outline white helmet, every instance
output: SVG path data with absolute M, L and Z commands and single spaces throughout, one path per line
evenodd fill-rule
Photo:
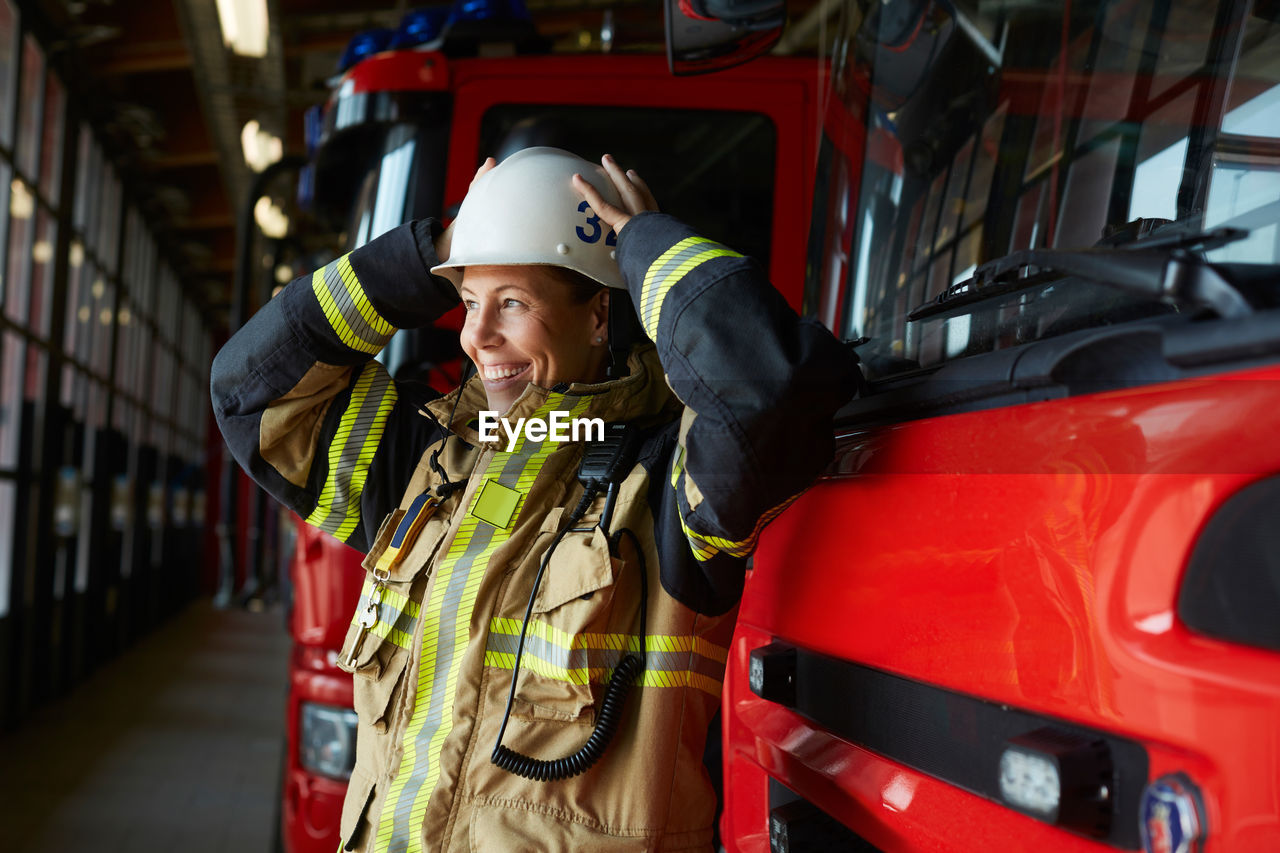
M 460 287 L 463 267 L 477 265 L 553 265 L 568 268 L 612 288 L 626 288 L 614 255 L 615 237 L 607 224 L 598 218 L 572 186 L 571 177 L 580 173 L 609 203 L 622 207 L 619 195 L 604 169 L 564 150 L 548 147 L 533 147 L 516 152 L 475 181 L 463 201 L 455 221 L 449 259 L 431 269 Z

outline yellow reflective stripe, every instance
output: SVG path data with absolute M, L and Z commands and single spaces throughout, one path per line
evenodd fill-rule
M 411 815 L 419 819 L 412 825 L 418 826 L 438 780 L 440 771 L 439 758 L 443 742 L 452 730 L 452 700 L 456 693 L 456 687 L 462 659 L 470 639 L 469 628 L 470 613 L 486 566 L 493 552 L 510 537 L 507 531 L 498 530 L 488 547 L 474 560 L 473 567 L 480 567 L 468 579 L 462 597 L 467 604 L 467 617 L 456 619 L 453 664 L 445 682 L 444 697 L 449 707 L 428 747 L 431 759 L 427 775 L 418 793 Z M 516 487 L 522 493 L 514 517 L 518 517 L 529 489 L 549 455 L 558 448 L 558 444 L 546 439 L 533 454 L 518 476 Z M 523 434 L 511 454 L 496 454 L 486 475 L 497 478 L 508 459 L 524 450 L 526 439 Z M 552 394 L 535 415 L 555 409 L 564 402 L 564 394 Z M 571 418 L 581 415 L 590 403 L 590 397 L 582 397 L 571 410 Z M 420 836 L 414 832 L 407 853 L 420 853 Z
M 380 817 L 373 849 L 380 852 L 403 843 L 406 853 L 421 853 L 419 828 L 440 775 L 440 751 L 453 726 L 453 707 L 461 665 L 470 637 L 470 621 L 478 591 L 493 553 L 509 538 L 511 531 L 482 523 L 468 511 L 446 556 L 436 571 L 433 593 L 423 613 L 423 641 L 413 711 L 403 742 L 404 750 Z M 519 465 L 515 486 L 522 494 L 514 516 L 518 517 L 526 494 L 548 457 L 560 447 L 556 442 L 544 440 L 523 457 L 528 442 L 522 435 L 512 453 L 495 452 L 483 476 L 501 481 L 503 473 L 516 473 L 508 467 Z M 553 393 L 534 415 L 538 417 L 563 406 L 567 395 Z M 571 407 L 572 418 L 584 414 L 592 398 L 581 397 Z M 456 569 L 461 584 L 454 590 L 449 589 Z M 426 641 L 433 636 L 441 639 L 436 643 Z
M 683 511 L 677 505 L 677 513 L 683 531 L 696 558 L 700 561 L 706 561 L 715 556 L 716 551 L 704 543 L 703 539 L 696 534 L 685 522 Z M 680 478 L 684 473 L 684 461 L 685 449 L 683 445 L 678 445 L 672 467 L 671 484 L 673 489 L 680 489 L 679 482 Z
M 630 634 L 589 632 L 577 634 L 571 634 L 544 621 L 535 619 L 530 621 L 527 635 L 536 637 L 567 651 L 586 649 L 638 651 L 640 646 L 640 636 Z M 728 649 L 712 643 L 701 637 L 689 635 L 645 635 L 645 649 L 652 652 L 692 652 L 720 663 L 727 661 Z M 520 635 L 522 620 L 513 618 L 495 617 L 490 621 L 490 632 L 515 636 Z
M 317 270 L 312 275 L 312 289 L 325 316 L 331 327 L 343 343 L 356 351 L 372 354 L 380 351 L 396 328 L 379 315 L 369 302 L 366 294 L 349 262 L 349 254 L 344 256 Z M 342 288 L 341 303 L 334 293 L 334 288 Z
M 741 558 L 749 556 L 756 546 L 760 535 L 764 527 L 800 496 L 796 495 L 788 498 L 778 505 L 764 513 L 757 521 L 751 534 L 744 540 L 732 540 L 700 533 L 690 528 L 685 521 L 683 514 L 679 513 L 681 526 L 696 558 L 702 561 L 708 560 L 720 552 Z
M 638 313 L 649 338 L 656 339 L 662 301 L 672 286 L 699 265 L 717 257 L 742 257 L 738 253 L 706 238 L 698 237 L 689 237 L 678 242 L 656 259 L 648 269 L 642 286 L 640 304 Z
M 413 634 L 396 628 L 380 619 L 379 621 L 369 628 L 369 633 L 387 641 L 405 650 L 412 650 Z
M 699 533 L 688 526 L 682 510 L 677 509 L 681 527 L 696 558 L 700 561 L 705 561 L 722 552 L 745 559 L 755 549 L 760 535 L 764 527 L 799 497 L 799 494 L 789 497 L 760 516 L 749 535 L 740 541 Z M 684 464 L 685 447 L 681 444 L 677 446 L 672 465 L 671 484 L 674 491 L 680 489 L 680 477 L 686 476 Z
M 378 621 L 369 628 L 369 633 L 407 650 L 411 650 L 414 629 L 421 609 L 420 605 L 402 594 L 391 589 L 384 587 L 381 594 L 381 601 L 378 607 Z M 367 576 L 359 603 L 351 621 L 352 625 L 359 624 L 360 615 L 364 612 L 373 590 L 374 584 Z M 403 627 L 398 627 L 407 614 L 408 619 Z
M 678 509 L 681 527 L 696 558 L 701 561 L 709 560 L 718 553 L 723 552 L 739 557 L 746 557 L 755 549 L 760 534 L 765 526 L 800 496 L 796 495 L 788 498 L 778 505 L 767 511 L 758 519 L 750 535 L 743 540 L 735 540 L 699 533 L 688 526 L 685 520 L 683 512 Z M 674 491 L 680 489 L 680 477 L 686 476 L 684 463 L 685 459 L 685 446 L 677 445 L 673 461 L 670 482 Z
M 379 363 L 371 361 L 365 365 L 352 389 L 349 400 L 327 452 L 328 473 L 316 506 L 306 521 L 345 541 L 350 536 L 359 520 L 359 503 L 370 466 L 397 397 L 396 388 Z M 376 381 L 381 388 L 373 389 Z
M 600 684 L 606 683 L 611 679 L 614 668 L 583 667 L 568 669 L 529 654 L 527 650 L 521 661 L 521 670 L 528 670 L 542 677 L 575 685 Z M 691 687 L 701 690 L 716 698 L 721 694 L 722 680 L 689 669 L 677 670 L 645 669 L 636 682 L 642 686 L 653 688 L 668 688 Z M 486 650 L 483 665 L 510 671 L 514 666 L 515 654 Z
M 346 289 L 351 298 L 355 308 L 360 315 L 378 335 L 391 336 L 396 330 L 394 326 L 379 315 L 372 306 L 350 263 L 348 253 L 337 260 L 337 270 Z
M 720 680 L 689 670 L 645 670 L 636 682 L 644 687 L 663 688 L 693 687 L 716 697 L 720 695 L 722 684 Z M 613 668 L 581 668 L 569 670 L 525 653 L 521 661 L 521 670 L 528 670 L 543 677 L 577 685 L 585 685 L 589 683 L 607 683 L 612 676 Z M 484 666 L 507 670 L 513 669 L 515 654 L 485 651 Z
M 415 618 L 419 616 L 421 611 L 421 605 L 405 595 L 387 586 L 383 586 L 381 596 L 381 606 L 388 605 L 398 613 L 406 613 Z M 367 601 L 375 586 L 373 579 L 367 575 L 361 591 L 361 602 Z
M 620 633 L 585 633 L 573 635 L 539 620 L 530 620 L 521 666 L 543 677 L 578 685 L 609 682 L 622 653 L 638 651 L 640 636 Z M 646 668 L 637 682 L 650 687 L 694 687 L 718 697 L 723 669 L 728 657 L 728 649 L 693 635 L 651 635 L 644 638 L 648 656 Z M 522 622 L 517 619 L 496 617 L 490 621 L 490 637 L 484 658 L 486 665 L 509 670 L 514 667 L 514 651 Z M 720 676 L 707 675 L 709 667 Z
M 382 600 L 383 604 L 390 604 L 399 612 L 407 613 L 411 616 L 416 618 L 420 615 L 421 605 L 404 595 L 394 590 L 384 587 L 382 594 Z
M 661 305 L 667 293 L 673 285 L 698 266 L 707 261 L 720 257 L 742 257 L 739 253 L 723 248 L 718 248 L 705 251 L 694 256 L 673 269 L 663 281 L 655 287 L 654 304 L 645 320 L 645 327 L 651 338 L 656 338 Z
M 413 714 L 403 740 L 404 752 L 384 805 L 374 846 L 374 851 L 387 851 L 397 825 L 397 817 L 400 812 L 399 803 L 406 784 L 415 776 L 419 765 L 419 738 L 434 700 L 431 689 L 436 673 L 437 645 L 425 638 L 438 636 L 441 627 L 442 596 L 432 596 L 425 609 L 423 630 L 424 638 L 420 659 Z M 469 516 L 464 519 L 444 561 L 436 572 L 435 587 L 447 590 L 455 567 L 467 552 L 479 521 Z M 403 818 L 413 828 L 409 836 L 409 846 L 414 849 L 420 847 L 417 829 L 425 812 L 426 800 L 415 798 Z M 426 744 L 428 764 L 427 772 L 438 778 L 434 738 Z M 418 793 L 426 791 L 428 795 L 435 782 L 430 785 L 422 784 Z M 496 459 L 490 463 L 490 471 L 502 470 Z M 480 560 L 471 563 L 472 570 Z
M 570 669 L 548 662 L 526 652 L 521 661 L 522 669 L 527 669 L 545 677 L 578 685 L 588 684 L 593 678 L 598 681 L 607 679 L 613 668 L 599 668 L 591 669 L 584 667 Z M 514 654 L 492 652 L 487 650 L 485 654 L 485 664 L 510 670 L 514 665 Z M 490 663 L 491 656 L 502 659 L 503 663 Z

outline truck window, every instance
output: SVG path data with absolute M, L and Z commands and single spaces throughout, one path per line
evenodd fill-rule
M 348 250 L 358 248 L 407 220 L 440 215 L 446 146 L 444 129 L 423 124 L 404 122 L 384 126 L 368 131 L 382 135 L 375 147 L 369 146 L 376 152 L 355 191 L 355 201 L 351 208 L 343 242 Z
M 481 123 L 480 154 L 502 157 L 527 146 L 544 145 L 564 148 L 595 162 L 608 152 L 625 166 L 634 169 L 648 182 L 664 212 L 671 213 L 701 233 L 755 258 L 767 268 L 769 262 L 775 166 L 776 131 L 769 117 L 756 113 L 619 107 L 594 107 L 513 104 L 495 106 L 486 112 Z
M 909 312 L 971 277 L 979 265 L 1023 248 L 1081 249 L 1229 227 L 1248 230 L 1247 236 L 1206 252 L 1208 260 L 1256 268 L 1280 262 L 1280 80 L 1273 57 L 1280 55 L 1280 26 L 1269 4 L 1112 0 L 1067 6 L 1068 18 L 1056 7 L 1011 4 L 979 5 L 908 4 L 919 21 L 886 11 L 869 17 L 844 39 L 850 59 L 832 82 L 839 98 L 870 91 L 854 115 L 865 115 L 866 142 L 856 203 L 849 201 L 846 267 L 810 264 L 807 292 L 828 306 L 826 318 L 846 339 L 868 338 L 858 349 L 873 381 L 931 369 L 958 358 L 1026 344 L 1072 331 L 1178 312 L 1178 305 L 1082 280 L 1051 280 L 941 316 L 909 320 Z M 829 187 L 818 195 L 811 245 L 830 245 L 844 228 Z M 825 138 L 820 163 L 831 180 L 837 175 L 832 141 Z M 853 74 L 872 75 L 860 88 L 847 82 Z

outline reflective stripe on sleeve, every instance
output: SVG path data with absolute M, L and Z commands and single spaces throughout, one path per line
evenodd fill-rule
M 351 391 L 350 398 L 328 449 L 328 474 L 314 511 L 306 518 L 307 522 L 344 541 L 353 533 L 359 520 L 359 504 L 370 465 L 398 396 L 395 386 L 381 364 L 371 361 L 365 364 Z
M 387 343 L 396 328 L 380 316 L 370 303 L 365 292 L 349 262 L 349 255 L 345 255 L 315 271 L 312 278 L 312 287 L 322 310 L 334 331 L 345 345 L 357 351 L 372 354 L 376 353 Z
M 672 286 L 699 265 L 717 257 L 742 257 L 738 253 L 706 238 L 698 237 L 689 237 L 678 242 L 655 260 L 645 274 L 638 313 L 646 332 L 651 339 L 656 340 L 662 301 Z
M 682 444 L 676 448 L 672 463 L 671 486 L 677 493 L 677 512 L 682 530 L 696 559 L 705 562 L 722 552 L 738 558 L 745 558 L 754 551 L 763 528 L 796 500 L 799 494 L 789 497 L 760 516 L 748 536 L 740 541 L 701 533 L 690 527 L 686 520 L 685 504 L 681 499 L 683 495 L 683 479 L 688 476 L 684 467 L 684 448 Z

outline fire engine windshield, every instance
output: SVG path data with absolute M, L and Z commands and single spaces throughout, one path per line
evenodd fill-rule
M 908 315 L 993 260 L 1023 249 L 1073 249 L 1131 244 L 1224 228 L 1242 229 L 1246 236 L 1205 251 L 1204 258 L 1256 281 L 1280 260 L 1280 7 L 1273 3 L 1202 0 L 1108 0 L 1065 4 L 909 2 L 874 4 L 868 17 L 846 22 L 832 49 L 832 97 L 865 122 L 865 147 L 826 123 L 811 249 L 809 304 L 848 338 L 868 338 L 859 350 L 873 378 L 882 378 L 1071 331 L 1178 311 L 1179 305 L 1090 281 L 1047 281 L 927 319 L 908 320 Z
M 345 232 L 345 243 L 351 249 L 361 246 L 403 222 L 416 218 L 440 215 L 446 149 L 443 129 L 422 124 L 405 122 L 379 128 L 376 146 L 369 146 L 373 154 L 357 188 Z
M 481 122 L 481 151 L 501 158 L 531 144 L 563 147 L 595 162 L 606 152 L 644 176 L 663 210 L 681 219 L 700 233 L 750 255 L 767 268 L 770 259 L 776 131 L 768 116 L 759 113 L 627 107 L 589 107 L 557 105 L 504 104 L 490 108 Z

